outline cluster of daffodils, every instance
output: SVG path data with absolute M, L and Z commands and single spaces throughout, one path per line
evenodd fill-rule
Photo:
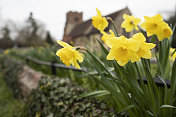
M 150 17 L 144 16 L 145 20 L 141 25 L 142 28 L 145 29 L 146 29 L 147 35 L 148 36 L 156 35 L 158 37 L 159 41 L 161 41 L 165 38 L 166 38 L 170 39 L 169 38 L 172 34 L 172 30 L 170 28 L 167 23 L 164 22 L 162 17 L 159 13 L 158 15 L 156 15 L 152 17 Z
M 126 65 L 129 61 L 133 62 L 140 61 L 140 58 L 150 59 L 151 57 L 151 51 L 155 46 L 155 44 L 146 42 L 146 39 L 142 33 L 138 33 L 134 35 L 130 38 L 129 39 L 123 36 L 117 37 L 115 35 L 113 31 L 109 29 L 109 33 L 108 33 L 104 31 L 108 26 L 108 22 L 105 17 L 102 16 L 101 12 L 97 9 L 96 8 L 97 14 L 97 16 L 92 17 L 92 23 L 95 28 L 99 30 L 102 35 L 101 40 L 110 48 L 110 52 L 107 56 L 107 60 L 116 60 L 118 64 L 122 66 Z M 168 38 L 172 35 L 172 31 L 168 25 L 168 24 L 164 22 L 162 16 L 159 14 L 152 17 L 150 17 L 144 16 L 145 20 L 141 25 L 140 27 L 142 27 L 147 32 L 147 36 L 149 36 L 156 35 L 158 38 L 161 42 L 164 38 Z M 83 55 L 74 47 L 73 47 L 66 43 L 61 41 L 57 41 L 63 48 L 57 51 L 56 55 L 59 56 L 61 61 L 68 66 L 72 65 L 76 67 L 76 68 L 80 68 L 78 62 L 83 62 Z M 125 28 L 126 32 L 129 32 L 135 30 L 139 30 L 139 24 L 141 21 L 141 19 L 130 16 L 126 14 L 123 15 L 124 20 L 121 25 L 122 28 Z M 174 53 L 173 57 L 176 56 Z
M 151 58 L 151 48 L 152 50 L 155 46 L 155 44 L 151 43 L 146 43 L 146 39 L 141 32 L 134 35 L 133 36 L 132 38 L 128 39 L 125 37 L 124 36 L 116 37 L 113 31 L 111 30 L 109 30 L 109 34 L 104 31 L 105 28 L 107 27 L 105 17 L 103 17 L 98 9 L 96 9 L 97 11 L 97 16 L 95 16 L 91 19 L 93 20 L 92 23 L 96 29 L 97 28 L 102 34 L 102 41 L 110 48 L 111 48 L 109 53 L 107 57 L 107 60 L 113 60 L 115 59 L 119 65 L 123 66 L 127 64 L 129 61 L 133 62 L 140 61 L 140 58 L 144 58 L 149 59 Z M 141 20 L 138 18 L 133 17 L 135 16 L 130 16 L 125 14 L 123 15 L 124 21 L 121 26 L 123 29 L 124 27 L 127 32 L 134 30 L 138 30 L 138 24 L 139 24 Z M 96 27 L 104 27 L 100 29 Z
M 161 41 L 165 38 L 166 38 L 170 39 L 168 38 L 172 35 L 172 31 L 171 29 L 168 25 L 168 24 L 164 22 L 162 17 L 160 14 L 156 15 L 152 17 L 150 17 L 144 16 L 145 21 L 140 25 L 142 28 L 146 30 L 147 34 L 147 36 L 157 35 L 156 36 L 158 37 L 159 41 Z M 124 20 L 121 25 L 122 28 L 125 28 L 126 32 L 129 32 L 133 30 L 139 30 L 139 28 L 138 27 L 141 20 L 138 18 L 133 17 L 135 16 L 131 16 L 124 14 L 123 16 Z

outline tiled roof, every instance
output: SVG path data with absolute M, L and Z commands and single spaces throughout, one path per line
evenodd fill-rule
M 98 33 L 98 30 L 93 27 L 92 24 L 92 20 L 90 19 L 86 21 L 80 24 L 79 24 L 73 28 L 74 29 L 70 32 L 69 36 L 71 37 L 75 37 L 85 35 L 89 35 L 94 33 Z M 129 8 L 125 8 L 123 9 L 118 11 L 111 14 L 104 16 L 107 17 L 111 17 L 114 21 L 115 19 L 120 13 L 126 9 L 127 9 Z M 86 32 L 88 29 L 89 28 L 91 29 L 87 32 Z M 109 30 L 107 29 L 109 28 L 105 29 L 105 30 Z M 111 23 L 108 24 L 111 25 Z
M 80 24 L 79 24 L 73 28 L 73 29 L 69 35 L 69 36 L 74 37 L 82 35 L 84 35 L 84 32 L 92 25 L 91 20 L 92 19 L 90 19 L 86 21 Z

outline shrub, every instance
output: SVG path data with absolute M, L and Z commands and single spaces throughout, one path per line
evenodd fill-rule
M 13 90 L 14 97 L 22 97 L 22 95 L 19 85 L 20 87 L 19 81 L 18 83 L 18 78 L 17 78 L 19 73 L 21 72 L 22 68 L 24 65 L 24 63 L 20 61 L 17 61 L 17 60 L 10 57 L 6 55 L 1 57 L 0 58 L 0 70 L 3 75 L 3 77 L 7 83 Z
M 57 78 L 43 77 L 40 82 L 38 88 L 32 92 L 27 103 L 22 115 L 24 117 L 31 117 L 38 116 L 45 117 L 43 116 L 62 117 L 82 117 L 82 116 L 86 117 L 93 116 L 110 117 L 115 116 L 113 109 L 107 108 L 106 104 L 95 99 L 86 98 L 82 98 L 80 99 L 77 97 L 81 94 L 86 92 L 84 89 L 77 85 L 73 83 L 71 83 L 69 79 L 61 79 Z

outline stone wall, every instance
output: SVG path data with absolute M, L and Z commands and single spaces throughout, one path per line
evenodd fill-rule
M 100 47 L 97 41 L 95 40 L 97 39 L 101 39 L 101 34 L 99 33 L 97 34 L 93 34 L 89 36 L 80 36 L 74 39 L 74 45 L 77 46 L 83 46 L 91 50 L 91 51 L 95 50 L 99 50 L 100 48 Z
M 12 89 L 15 97 L 25 97 L 29 95 L 32 90 L 37 88 L 38 84 L 39 80 L 40 81 L 42 74 L 42 73 L 36 71 L 25 65 L 24 62 L 17 60 L 14 58 L 10 57 L 6 55 L 0 57 L 0 72 L 3 76 L 3 77 L 7 83 Z

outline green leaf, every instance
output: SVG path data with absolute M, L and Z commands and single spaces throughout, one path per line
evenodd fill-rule
M 135 108 L 135 105 L 131 105 L 127 106 L 123 108 L 118 112 L 120 113 L 126 111 L 127 111 L 132 108 Z
M 112 22 L 112 26 L 113 26 L 115 32 L 115 36 L 119 37 L 117 30 L 115 26 L 114 22 Z
M 97 95 L 101 96 L 100 95 L 102 96 L 111 94 L 109 91 L 105 90 L 98 90 L 100 91 L 95 91 L 83 94 L 82 93 L 79 97 L 78 95 L 78 98 L 91 97 L 97 97 Z
M 171 108 L 176 109 L 176 107 L 171 105 L 163 105 L 159 108 Z
M 88 53 L 97 64 L 97 67 L 99 64 L 99 68 L 100 67 L 107 72 L 107 73 L 112 79 L 112 75 L 108 70 L 99 59 L 92 54 L 88 49 L 87 51 Z M 97 68 L 97 70 L 98 70 L 98 69 Z M 100 72 L 99 71 L 99 73 L 100 73 Z
M 102 42 L 98 39 L 96 37 L 96 39 L 100 45 L 105 54 L 108 55 L 109 52 L 108 51 L 104 46 Z
M 88 77 L 86 76 L 94 75 L 98 75 L 100 74 L 96 71 L 92 71 L 90 72 L 86 72 L 79 76 L 79 78 Z M 110 68 L 106 68 L 111 72 L 114 71 L 114 68 L 112 67 L 108 67 Z M 106 74 L 106 72 L 104 71 L 102 71 L 102 74 Z
M 167 87 L 166 83 L 162 77 L 158 74 L 157 73 L 157 77 L 164 83 L 165 87 Z
M 173 64 L 171 78 L 171 88 L 173 95 L 175 93 L 176 87 L 176 59 Z
M 146 111 L 149 115 L 154 117 L 155 116 L 151 111 L 147 110 Z

